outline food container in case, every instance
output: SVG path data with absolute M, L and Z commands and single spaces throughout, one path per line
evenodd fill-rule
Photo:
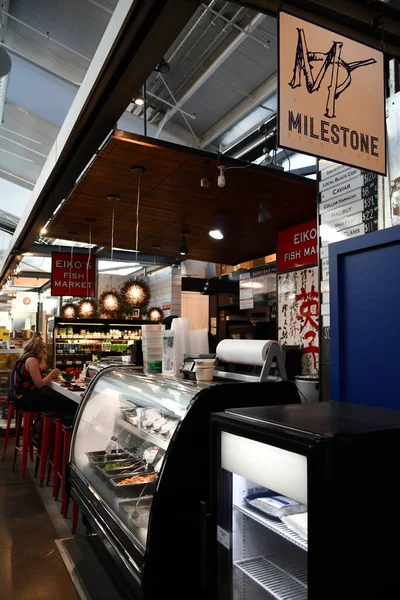
M 98 464 L 96 464 L 96 469 L 103 475 L 108 479 L 116 476 L 123 475 L 125 472 L 130 473 L 139 473 L 145 470 L 145 462 L 143 459 L 131 460 L 130 464 L 124 467 L 117 468 L 110 470 L 105 470 L 105 468 L 108 464 L 112 463 L 116 464 L 120 461 L 110 461 Z M 130 459 L 124 459 L 126 460 L 121 460 L 121 464 L 126 462 Z
M 137 497 L 142 491 L 146 486 L 146 489 L 150 490 L 154 488 L 157 480 L 158 473 L 154 471 L 150 472 L 144 473 L 141 474 L 146 475 L 154 475 L 155 477 L 153 481 L 149 483 L 138 483 L 119 486 L 118 483 L 130 477 L 132 477 L 139 474 L 134 472 L 126 473 L 124 475 L 111 478 L 109 480 L 111 484 L 120 496 L 129 497 Z
M 124 450 L 114 450 L 109 453 L 104 452 L 106 451 L 99 451 L 87 452 L 86 455 L 88 456 L 89 462 L 96 464 L 104 462 L 114 462 L 118 460 L 124 460 L 131 458 L 128 453 Z

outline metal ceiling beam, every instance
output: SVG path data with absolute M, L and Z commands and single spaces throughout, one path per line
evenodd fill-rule
M 152 254 L 147 254 L 139 252 L 137 257 L 135 251 L 127 251 L 117 250 L 113 249 L 113 260 L 116 261 L 132 263 L 133 262 L 139 262 L 145 265 L 169 265 L 173 263 L 176 257 L 169 257 Z M 75 253 L 89 254 L 89 249 L 77 246 L 51 245 L 34 244 L 27 250 L 28 256 L 51 257 L 53 252 Z M 99 260 L 111 260 L 111 249 L 102 249 L 100 254 L 97 254 L 93 248 L 90 253 L 97 256 Z
M 164 126 L 173 116 L 178 110 L 184 106 L 187 102 L 198 90 L 232 54 L 246 39 L 248 34 L 252 33 L 260 24 L 265 19 L 265 15 L 259 13 L 251 21 L 245 31 L 239 33 L 193 83 L 178 101 L 174 108 L 167 111 L 160 123 L 155 137 L 158 138 Z
M 32 245 L 39 233 L 62 200 L 68 196 L 80 174 L 124 112 L 131 99 L 138 91 L 200 4 L 200 0 L 120 0 L 116 8 L 89 68 L 33 191 L 31 199 L 8 248 L 1 267 L 0 286 L 11 271 L 15 258 Z
M 400 9 L 388 2 L 382 2 L 378 0 L 324 0 L 287 0 L 283 3 L 279 0 L 233 0 L 234 3 L 269 15 L 276 16 L 279 6 L 283 4 L 284 8 L 296 16 L 310 20 L 316 24 L 332 29 L 359 42 L 380 49 L 383 37 L 386 55 L 400 58 Z M 380 14 L 384 17 L 382 27 L 374 25 L 374 18 Z
M 277 79 L 277 74 L 274 74 L 254 90 L 250 93 L 249 97 L 241 102 L 204 133 L 201 139 L 201 148 L 204 149 L 209 146 L 212 142 L 240 120 L 253 109 L 262 103 L 269 96 L 276 92 L 278 80 Z
M 44 279 L 49 279 L 51 276 L 51 272 L 33 271 L 21 271 L 15 274 L 16 279 L 17 278 L 25 278 Z

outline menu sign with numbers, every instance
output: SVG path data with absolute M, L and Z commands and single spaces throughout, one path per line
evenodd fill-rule
M 319 196 L 320 232 L 320 244 L 322 249 L 332 243 L 349 237 L 353 237 L 378 230 L 378 183 L 376 174 L 355 169 L 349 167 L 346 171 L 327 180 L 332 184 L 330 188 L 324 190 L 322 185 L 326 180 L 319 183 L 320 192 Z M 334 180 L 340 177 L 348 176 L 348 172 L 352 174 L 352 179 L 347 179 L 345 184 L 339 184 Z
M 276 301 L 276 269 L 274 264 L 270 266 L 263 266 L 255 268 L 240 274 L 239 286 L 240 294 L 240 309 L 248 309 L 272 306 Z
M 329 372 L 330 350 L 330 313 L 329 290 L 329 244 L 338 241 L 372 232 L 378 230 L 378 176 L 374 173 L 351 167 L 320 161 L 319 166 L 319 226 L 320 237 L 319 242 L 321 309 L 321 324 L 320 339 L 322 340 L 320 362 L 323 376 L 322 393 L 322 399 L 329 400 L 329 387 L 326 381 Z

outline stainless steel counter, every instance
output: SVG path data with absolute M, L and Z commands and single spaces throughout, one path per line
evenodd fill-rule
M 48 384 L 48 387 L 59 394 L 72 401 L 79 405 L 85 392 L 83 391 L 79 392 L 77 391 L 73 391 L 63 386 L 59 383 L 53 381 Z

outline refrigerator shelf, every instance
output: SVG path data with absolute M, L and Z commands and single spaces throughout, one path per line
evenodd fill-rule
M 307 572 L 307 556 L 304 554 L 305 560 L 294 559 L 285 555 L 272 555 L 270 556 L 259 556 L 247 559 L 243 559 L 235 562 L 235 566 L 251 579 L 259 585 L 277 600 L 308 600 Z
M 270 518 L 266 515 L 264 516 L 246 504 L 241 506 L 234 504 L 234 508 L 241 512 L 243 514 L 254 520 L 302 549 L 306 551 L 308 550 L 308 542 L 299 535 L 291 530 L 280 520 Z

